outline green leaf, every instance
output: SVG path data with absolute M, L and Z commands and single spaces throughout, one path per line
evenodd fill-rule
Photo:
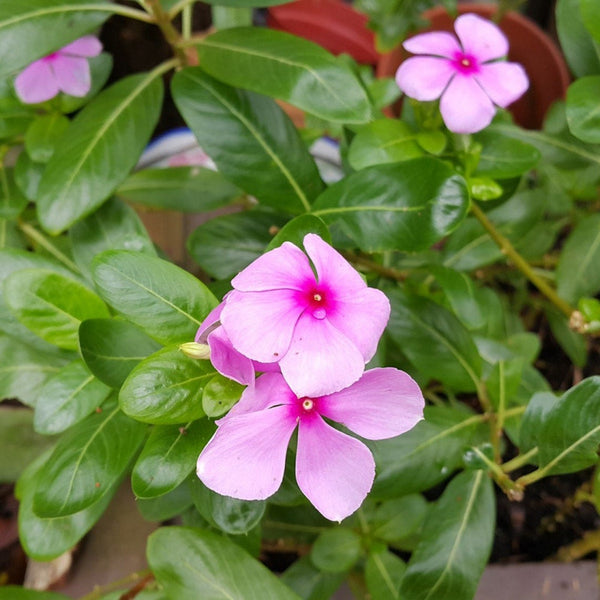
M 369 443 L 369 447 L 373 450 L 377 466 L 377 474 L 372 493 L 375 498 L 393 498 L 397 496 L 427 490 L 450 476 L 453 471 L 461 465 L 464 449 L 471 445 L 476 445 L 489 439 L 489 430 L 479 415 L 455 408 L 441 407 L 425 407 L 425 420 L 418 423 L 412 430 L 394 439 Z
M 198 280 L 187 272 L 164 260 L 139 253 L 121 250 L 108 250 L 96 257 L 92 266 L 93 278 L 101 296 L 120 314 L 143 329 L 149 335 L 163 344 L 184 342 L 193 340 L 200 323 L 216 305 L 217 301 L 208 289 Z
M 495 506 L 492 482 L 484 471 L 463 472 L 454 478 L 428 516 L 421 541 L 412 555 L 400 588 L 400 598 L 409 598 L 413 600 L 436 600 L 442 598 L 451 598 L 455 600 L 472 600 L 492 546 L 495 523 Z
M 597 43 L 600 43 L 600 15 L 598 12 L 598 4 L 593 0 L 580 0 L 580 7 L 582 19 L 585 26 Z
M 295 592 L 304 600 L 323 600 L 331 598 L 334 593 L 340 586 L 346 577 L 347 573 L 326 573 L 318 570 L 312 563 L 309 556 L 303 556 L 292 564 L 281 576 L 280 580 Z
M 134 466 L 132 474 L 132 489 L 137 498 L 152 498 L 169 492 L 181 484 L 194 469 L 198 456 L 216 429 L 214 424 L 206 419 L 191 422 L 186 427 L 174 426 L 156 426 L 152 431 L 142 450 Z
M 113 198 L 107 202 L 96 211 L 83 220 L 76 223 L 69 233 L 71 241 L 73 257 L 83 272 L 89 272 L 94 257 L 102 251 L 111 249 L 115 251 L 119 249 L 142 252 L 152 256 L 156 256 L 155 248 L 144 226 L 133 209 L 117 199 Z
M 588 342 L 585 336 L 573 330 L 570 326 L 569 319 L 562 313 L 550 306 L 545 307 L 545 313 L 553 335 L 561 347 L 576 367 L 584 367 L 588 359 Z
M 29 127 L 25 135 L 24 143 L 26 151 L 33 161 L 43 163 L 48 162 L 54 152 L 54 148 L 58 139 L 66 130 L 70 123 L 68 118 L 58 113 L 50 113 L 37 118 Z
M 16 184 L 14 170 L 5 168 L 0 163 L 0 218 L 13 220 L 19 216 L 27 205 L 27 199 Z
M 406 294 L 398 289 L 392 289 L 388 293 L 392 308 L 387 330 L 392 339 L 398 343 L 408 358 L 422 373 L 439 381 L 457 391 L 475 391 L 480 384 L 482 361 L 472 338 L 467 330 L 449 310 L 424 297 Z
M 180 167 L 143 169 L 129 176 L 119 187 L 116 191 L 116 195 L 122 199 L 135 204 L 169 210 L 173 210 L 185 212 L 203 212 L 213 210 L 230 204 L 243 194 L 240 189 L 225 179 L 221 173 L 210 169 L 198 166 Z
M 409 494 L 404 496 L 385 501 L 378 505 L 368 517 L 372 530 L 373 537 L 385 542 L 404 549 L 414 549 L 409 547 L 420 529 L 428 512 L 428 502 L 419 494 Z
M 182 424 L 204 416 L 201 400 L 204 388 L 214 376 L 215 372 L 209 360 L 196 360 L 185 355 L 176 347 L 167 347 L 142 361 L 133 369 L 123 384 L 119 394 L 119 401 L 124 412 L 138 421 L 156 424 Z
M 196 228 L 189 237 L 187 241 L 187 248 L 193 259 L 210 275 L 218 279 L 229 279 L 246 267 L 263 253 L 268 245 L 273 239 L 272 230 L 277 229 L 286 222 L 279 216 L 265 211 L 255 210 L 247 211 L 222 216 L 212 219 Z
M 119 389 L 133 368 L 140 362 L 161 348 L 160 344 L 151 338 L 136 326 L 128 322 L 115 319 L 90 319 L 82 322 L 79 328 L 79 341 L 81 354 L 88 368 L 99 380 L 113 388 Z
M 364 250 L 370 252 L 388 250 L 414 251 L 426 249 L 456 228 L 467 214 L 469 199 L 465 181 L 443 162 L 427 157 L 395 164 L 373 166 L 353 174 L 328 188 L 315 202 L 312 213 L 322 219 L 328 224 L 340 222 L 348 235 Z
M 83 510 L 67 516 L 47 518 L 38 517 L 33 509 L 34 496 L 38 479 L 46 468 L 48 464 L 48 452 L 29 466 L 20 479 L 17 485 L 16 494 L 20 501 L 18 518 L 19 538 L 24 549 L 31 558 L 41 561 L 47 561 L 55 558 L 74 547 L 101 517 L 116 491 L 116 484 L 95 503 Z
M 406 564 L 397 556 L 386 549 L 382 550 L 376 550 L 369 553 L 365 566 L 365 578 L 368 591 L 372 600 L 400 600 L 399 590 L 406 568 Z
M 215 80 L 197 66 L 180 70 L 173 78 L 172 91 L 175 102 L 186 122 L 193 131 L 201 146 L 213 160 L 224 177 L 247 192 L 254 195 L 260 202 L 291 213 L 300 213 L 308 211 L 311 203 L 323 188 L 315 162 L 290 119 L 272 99 L 249 92 L 232 88 Z
M 242 385 L 218 373 L 217 373 L 207 382 L 202 394 L 202 406 L 203 410 L 207 416 L 213 418 L 221 416 L 227 412 L 239 399 L 244 389 Z
M 114 10 L 112 3 L 101 0 L 88 1 L 74 0 L 29 0 L 25 3 L 18 0 L 4 0 L 0 4 L 0 56 L 4 57 L 0 70 L 0 79 L 4 79 L 30 63 L 64 46 L 100 26 Z
M 255 8 L 257 5 L 256 0 L 207 0 L 206 4 L 220 6 L 238 7 Z M 284 4 L 291 0 L 261 0 L 260 3 L 261 7 L 273 6 L 277 5 Z M 170 1 L 174 3 L 174 0 L 170 0 Z
M 538 149 L 531 145 L 496 132 L 482 131 L 475 136 L 475 140 L 482 145 L 482 149 L 475 173 L 478 176 L 496 179 L 507 179 L 519 176 L 534 168 L 540 159 L 540 153 Z
M 353 71 L 343 62 L 338 60 L 317 44 L 280 31 L 262 28 L 240 28 L 221 30 L 204 39 L 198 49 L 200 63 L 208 73 L 230 85 L 247 89 L 283 100 L 327 121 L 350 123 L 365 123 L 372 119 L 372 108 L 366 92 Z
M 348 155 L 348 160 L 351 166 L 357 170 L 374 165 L 400 162 L 423 156 L 424 152 L 416 141 L 418 137 L 405 122 L 397 120 L 379 119 L 361 128 L 351 142 Z
M 600 93 L 600 75 L 581 78 L 570 85 L 567 92 L 567 99 L 566 110 L 567 120 L 571 133 L 583 141 L 589 143 L 596 144 L 600 143 L 600 112 L 597 100 Z
M 120 480 L 133 457 L 144 439 L 146 427 L 122 414 L 118 407 L 111 405 L 90 416 L 70 429 L 60 440 L 38 478 L 34 499 L 34 510 L 37 515 L 43 517 L 58 517 L 74 514 L 91 506 L 102 498 Z
M 600 377 L 595 376 L 584 380 L 564 394 L 547 413 L 537 440 L 539 448 L 539 463 L 544 475 L 567 473 L 578 471 L 598 463 L 598 446 L 600 442 Z
M 491 404 L 496 411 L 501 406 L 505 409 L 512 406 L 511 400 L 516 397 L 522 379 L 525 362 L 520 356 L 512 359 L 501 360 L 494 364 L 491 371 L 486 380 L 486 386 Z
M 43 269 L 24 269 L 9 276 L 4 283 L 4 294 L 9 308 L 20 322 L 44 340 L 61 348 L 72 350 L 78 350 L 78 329 L 81 321 L 90 318 L 109 316 L 107 307 L 97 295 L 82 285 L 60 274 Z
M 15 482 L 28 464 L 44 451 L 54 444 L 54 440 L 36 434 L 33 429 L 33 414 L 31 410 L 0 405 L 0 483 Z
M 521 453 L 526 453 L 538 446 L 538 439 L 543 426 L 549 413 L 558 401 L 560 399 L 551 392 L 538 392 L 531 398 L 523 415 L 519 439 L 519 448 Z
M 310 556 L 313 563 L 319 570 L 332 573 L 348 571 L 355 564 L 359 557 L 361 552 L 361 541 L 359 535 L 350 529 L 340 527 L 322 532 L 316 540 L 311 550 Z
M 163 586 L 168 596 L 180 600 L 198 600 L 198 590 L 202 590 L 202 600 L 222 600 L 226 598 L 250 600 L 299 600 L 299 597 L 278 580 L 276 576 L 234 543 L 209 531 L 179 527 L 161 528 L 149 537 L 147 549 L 148 562 L 159 583 Z
M 69 600 L 67 596 L 53 592 L 47 592 L 28 589 L 14 585 L 0 587 L 0 600 Z
M 281 246 L 285 241 L 289 241 L 299 247 L 303 247 L 303 241 L 306 234 L 311 233 L 316 233 L 326 242 L 331 243 L 331 236 L 327 227 L 321 219 L 310 214 L 307 214 L 296 217 L 284 225 L 273 238 L 266 248 L 267 251 Z
M 100 206 L 126 177 L 135 165 L 148 141 L 159 116 L 163 96 L 162 83 L 155 72 L 147 74 L 130 75 L 103 91 L 81 110 L 58 142 L 40 182 L 37 203 L 39 220 L 45 229 L 54 234 L 60 233 Z
M 171 519 L 180 515 L 185 511 L 192 508 L 193 503 L 190 488 L 190 480 L 187 479 L 171 491 L 156 497 L 143 499 L 141 498 L 137 499 L 137 505 L 141 514 L 145 520 L 153 522 L 162 522 Z
M 40 163 L 33 162 L 27 153 L 23 151 L 19 154 L 13 171 L 15 182 L 23 194 L 28 200 L 35 201 L 39 184 L 45 165 Z
M 78 360 L 67 365 L 49 379 L 40 390 L 38 400 L 35 408 L 34 427 L 37 432 L 48 435 L 60 433 L 86 417 L 101 406 L 110 393 L 110 388 L 93 376 L 87 369 L 82 361 Z

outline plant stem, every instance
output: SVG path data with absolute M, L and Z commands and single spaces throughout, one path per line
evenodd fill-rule
M 409 273 L 389 267 L 384 266 L 368 258 L 349 251 L 343 251 L 342 254 L 349 262 L 365 267 L 369 270 L 385 278 L 397 281 L 404 281 Z
M 515 249 L 511 242 L 502 234 L 497 229 L 484 213 L 476 204 L 472 204 L 471 211 L 487 232 L 500 248 L 502 252 L 527 278 L 531 283 L 535 285 L 542 294 L 558 309 L 570 319 L 575 310 L 571 305 L 557 295 L 554 289 L 549 286 L 534 270 L 529 264 Z
M 539 450 L 536 446 L 528 452 L 519 455 L 501 465 L 502 469 L 505 473 L 509 473 L 528 464 L 530 464 L 530 460 L 538 454 Z
M 514 482 L 502 469 L 498 464 L 492 461 L 477 447 L 473 447 L 472 449 L 485 464 L 488 468 L 494 480 L 509 498 L 509 499 L 519 501 L 523 499 L 523 487 Z
M 164 11 L 159 0 L 146 0 L 147 5 L 152 15 L 154 23 L 159 27 L 165 39 L 169 44 L 178 60 L 180 65 L 188 65 L 188 59 L 186 52 L 181 45 L 182 39 L 181 35 L 173 25 L 170 14 Z
M 192 5 L 198 0 L 181 0 L 175 4 L 168 12 L 169 19 L 172 20 L 173 18 L 187 7 Z
M 152 16 L 146 12 L 126 6 L 113 3 L 107 4 L 102 4 L 100 3 L 86 8 L 86 10 L 103 11 L 108 12 L 141 21 L 148 23 L 152 23 L 153 21 Z
M 108 593 L 112 591 L 118 590 L 132 584 L 138 583 L 142 579 L 150 581 L 155 577 L 149 569 L 145 569 L 130 574 L 123 578 L 102 586 L 95 586 L 91 592 L 80 598 L 80 600 L 98 600 Z
M 192 17 L 193 5 L 189 4 L 183 8 L 182 15 L 182 36 L 184 40 L 190 39 L 192 34 Z
M 593 531 L 589 531 L 584 534 L 582 539 L 577 540 L 571 544 L 561 547 L 557 552 L 556 557 L 559 561 L 570 562 L 581 558 L 590 552 L 600 550 L 600 530 L 595 530 Z

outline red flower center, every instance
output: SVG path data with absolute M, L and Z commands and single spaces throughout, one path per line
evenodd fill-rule
M 453 64 L 456 70 L 461 73 L 469 75 L 470 74 L 477 73 L 479 70 L 479 64 L 476 58 L 472 55 L 461 52 L 457 52 L 454 57 Z

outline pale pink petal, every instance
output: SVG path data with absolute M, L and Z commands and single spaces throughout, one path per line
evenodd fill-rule
M 85 96 L 89 92 L 91 85 L 91 77 L 89 65 L 87 59 L 79 57 L 74 57 L 60 54 L 52 63 L 52 68 L 54 72 L 57 83 L 61 91 L 72 96 L 81 97 Z
M 255 384 L 252 388 L 248 388 L 243 392 L 239 401 L 218 423 L 235 416 L 251 412 L 261 411 L 276 406 L 285 404 L 290 405 L 295 404 L 296 398 L 295 394 L 292 392 L 280 373 L 265 373 L 255 380 Z
M 319 415 L 314 414 L 300 420 L 298 438 L 296 464 L 296 477 L 298 485 L 303 493 L 323 516 L 332 521 L 341 521 L 359 508 L 371 488 L 375 473 L 375 465 L 373 457 L 367 447 L 359 441 L 334 429 L 325 423 Z
M 218 327 L 221 313 L 224 306 L 224 301 L 219 304 L 210 312 L 201 324 L 196 333 L 194 342 L 199 343 L 206 343 L 207 335 L 213 330 Z
M 102 44 L 95 36 L 84 36 L 62 48 L 58 53 L 84 57 L 94 57 L 101 53 L 102 49 Z
M 506 37 L 499 27 L 490 21 L 472 13 L 468 13 L 458 17 L 455 22 L 454 27 L 465 53 L 473 55 L 479 63 L 507 56 L 509 45 Z
M 396 73 L 396 81 L 401 91 L 410 97 L 420 101 L 430 101 L 438 99 L 456 72 L 450 61 L 441 58 L 417 56 L 405 60 L 400 66 Z
M 421 54 L 453 58 L 457 52 L 461 52 L 461 48 L 455 36 L 447 32 L 428 32 L 422 34 L 416 35 L 403 42 L 403 47 L 409 52 L 416 54 Z
M 462 76 L 455 76 L 440 100 L 440 109 L 444 122 L 450 131 L 463 134 L 474 133 L 486 127 L 491 121 L 495 113 L 496 109 L 492 102 L 473 77 Z
M 475 78 L 493 102 L 497 105 L 502 107 L 506 107 L 523 95 L 529 86 L 528 78 L 525 71 L 521 65 L 517 63 L 505 62 L 493 62 L 481 66 L 480 71 Z
M 362 355 L 365 363 L 371 359 L 376 351 L 379 340 L 387 324 L 390 314 L 390 303 L 384 293 L 377 289 L 365 287 L 362 291 L 358 292 L 352 297 L 340 302 L 336 302 L 334 309 L 327 311 L 327 318 L 331 324 L 353 342 Z
M 364 438 L 375 440 L 391 438 L 410 430 L 419 421 L 423 419 L 424 400 L 418 385 L 408 374 L 393 368 L 377 368 L 365 372 L 361 378 L 351 386 L 341 391 L 319 399 L 318 408 L 320 414 L 342 424 L 355 433 Z
M 234 349 L 232 344 L 222 327 L 219 327 L 208 335 L 208 344 L 210 348 L 210 361 L 217 371 L 226 377 L 235 381 L 243 385 L 249 385 L 254 381 L 255 375 L 254 367 L 251 360 Z
M 296 426 L 296 419 L 290 415 L 288 407 L 283 406 L 256 412 L 243 414 L 230 419 L 223 419 L 215 434 L 201 453 L 197 463 L 197 475 L 206 486 L 219 494 L 245 500 L 256 500 L 265 499 L 275 493 L 280 486 L 283 478 L 287 448 L 292 434 Z
M 306 312 L 297 322 L 289 349 L 279 363 L 283 376 L 290 387 L 298 397 L 317 397 L 338 391 L 350 385 L 359 379 L 364 370 L 365 361 L 358 348 L 344 335 L 329 323 L 327 319 L 316 319 Z
M 300 290 L 307 280 L 314 281 L 314 276 L 307 257 L 297 246 L 285 241 L 283 245 L 266 253 L 254 261 L 232 280 L 232 286 L 236 289 L 242 291 L 259 291 L 277 289 L 293 289 Z
M 16 92 L 21 101 L 25 103 L 32 104 L 43 102 L 52 98 L 58 94 L 59 90 L 57 83 L 48 61 L 42 59 L 32 63 L 21 72 L 16 78 L 14 83 Z
M 304 307 L 297 304 L 295 291 L 283 289 L 260 292 L 238 292 L 234 290 L 229 294 L 221 315 L 221 323 L 234 347 L 248 358 L 266 363 L 279 360 L 287 352 L 295 325 Z

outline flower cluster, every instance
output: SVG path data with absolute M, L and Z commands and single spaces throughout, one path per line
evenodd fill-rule
M 474 14 L 463 14 L 457 18 L 454 25 L 457 37 L 447 32 L 430 32 L 417 35 L 405 41 L 403 45 L 406 50 L 416 55 L 403 61 L 396 74 L 397 84 L 406 95 L 420 101 L 432 101 L 440 98 L 440 111 L 445 124 L 453 132 L 462 134 L 475 133 L 489 125 L 496 111 L 496 106 L 505 108 L 520 97 L 528 89 L 529 81 L 521 64 L 500 60 L 508 54 L 508 41 L 500 29 L 493 23 Z
M 389 302 L 382 292 L 367 286 L 357 271 L 336 251 L 316 234 L 307 234 L 303 241 L 306 252 L 288 242 L 258 258 L 232 280 L 233 289 L 201 325 L 195 341 L 209 344 L 212 364 L 224 375 L 247 386 L 239 402 L 218 423 L 218 429 L 198 458 L 197 474 L 206 486 L 220 494 L 246 500 L 266 499 L 277 491 L 283 479 L 286 455 L 291 436 L 297 428 L 296 478 L 301 491 L 327 519 L 339 521 L 357 510 L 371 488 L 376 468 L 369 449 L 360 441 L 333 427 L 323 418 L 339 423 L 363 438 L 374 440 L 391 438 L 409 430 L 422 418 L 424 401 L 417 384 L 405 373 L 393 368 L 377 368 L 365 371 L 365 365 L 373 356 L 390 314 Z

